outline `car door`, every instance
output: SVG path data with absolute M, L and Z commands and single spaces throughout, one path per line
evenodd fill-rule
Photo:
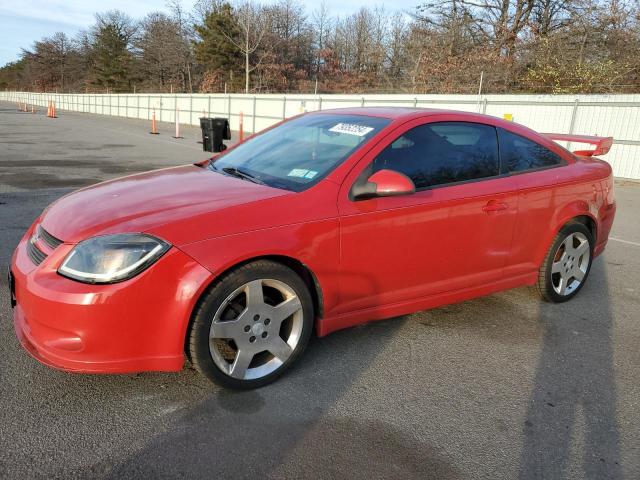
M 341 266 L 339 314 L 401 302 L 409 302 L 440 293 L 468 288 L 500 280 L 509 253 L 517 210 L 517 192 L 509 178 L 500 176 L 496 130 L 492 125 L 451 121 L 434 121 L 428 118 L 409 122 L 388 135 L 361 160 L 344 181 L 339 196 Z M 373 173 L 382 169 L 396 170 L 409 176 L 416 184 L 416 193 L 404 196 L 371 198 L 359 200 L 350 195 L 354 183 L 364 181 Z

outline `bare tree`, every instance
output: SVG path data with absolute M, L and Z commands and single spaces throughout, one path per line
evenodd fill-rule
M 143 76 L 149 83 L 164 92 L 168 85 L 181 84 L 183 91 L 190 91 L 188 75 L 189 52 L 190 46 L 183 34 L 182 28 L 178 21 L 163 13 L 157 12 L 148 15 L 141 23 L 142 32 L 135 43 L 138 53 Z
M 23 49 L 22 58 L 31 65 L 30 71 L 31 83 L 42 89 L 50 89 L 55 88 L 63 91 L 72 87 L 77 87 L 82 76 L 82 58 L 77 43 L 62 32 L 58 32 L 51 36 L 35 42 L 31 50 Z
M 185 90 L 191 93 L 193 92 L 192 73 L 192 68 L 194 61 L 194 54 L 192 46 L 192 41 L 195 35 L 193 25 L 189 20 L 189 15 L 184 10 L 181 0 L 168 0 L 167 5 L 172 13 L 172 18 L 179 28 L 179 41 L 180 49 L 183 61 L 182 62 L 181 74 L 183 78 L 183 83 Z
M 483 31 L 488 37 L 498 52 L 506 57 L 511 58 L 515 52 L 515 45 L 519 36 L 528 25 L 530 15 L 537 0 L 462 0 L 462 4 L 473 9 L 471 14 L 477 18 Z
M 318 7 L 312 14 L 312 26 L 314 34 L 314 38 L 313 45 L 315 50 L 314 69 L 315 76 L 317 77 L 321 68 L 321 57 L 320 53 L 327 47 L 329 37 L 332 26 L 332 20 L 330 16 L 329 10 L 325 0 L 323 0 Z
M 268 21 L 261 7 L 250 1 L 247 1 L 240 4 L 236 7 L 236 20 L 240 30 L 240 38 L 234 38 L 225 32 L 220 32 L 244 55 L 245 61 L 245 93 L 249 93 L 250 78 L 250 74 L 259 65 L 261 60 L 259 60 L 252 66 L 250 66 L 250 57 L 260 46 L 268 26 Z
M 485 36 L 480 25 L 480 21 L 473 12 L 473 6 L 466 4 L 465 0 L 446 0 L 437 2 L 428 2 L 418 7 L 415 16 L 414 32 L 426 38 L 430 37 L 438 43 L 445 51 L 448 56 L 455 56 L 463 54 L 471 48 L 481 42 Z
M 397 79 L 402 77 L 411 61 L 409 50 L 409 45 L 410 29 L 404 15 L 397 11 L 389 20 L 389 26 L 384 47 L 384 51 L 386 56 L 385 67 L 385 80 L 388 86 L 392 89 L 397 82 Z
M 561 28 L 565 27 L 567 23 L 571 6 L 571 2 L 567 2 L 562 0 L 536 0 L 531 13 L 531 18 L 530 22 L 534 35 L 539 36 L 547 36 Z
M 304 92 L 317 89 L 326 92 L 411 92 L 468 93 L 476 91 L 480 72 L 484 72 L 484 90 L 490 92 L 640 92 L 640 0 L 423 0 L 411 15 L 365 6 L 350 15 L 333 17 L 323 3 L 310 13 L 301 0 L 237 0 L 197 0 L 190 12 L 185 11 L 180 0 L 165 0 L 171 13 L 150 15 L 140 23 L 117 11 L 97 16 L 95 25 L 73 38 L 60 34 L 40 40 L 22 54 L 22 59 L 0 69 L 0 88 L 19 88 L 79 90 L 91 88 L 127 92 L 135 85 L 163 91 L 175 86 L 182 91 L 217 91 Z

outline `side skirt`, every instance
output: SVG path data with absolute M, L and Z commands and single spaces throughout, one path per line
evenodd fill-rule
M 500 280 L 492 283 L 434 295 L 413 300 L 364 309 L 318 320 L 316 326 L 317 335 L 321 337 L 338 330 L 374 321 L 386 319 L 434 308 L 449 304 L 455 303 L 526 285 L 534 285 L 537 279 L 538 273 L 532 272 Z

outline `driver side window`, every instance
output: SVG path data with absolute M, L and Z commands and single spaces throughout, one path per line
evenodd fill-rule
M 387 147 L 377 156 L 372 165 L 372 173 L 385 169 L 394 170 L 404 174 L 411 178 L 417 189 L 422 189 L 465 181 L 495 176 L 499 175 L 499 163 L 497 133 L 494 127 L 488 125 L 465 122 L 435 122 L 418 126 L 406 132 Z

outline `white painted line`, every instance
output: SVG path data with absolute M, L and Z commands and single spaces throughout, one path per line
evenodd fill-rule
M 615 241 L 640 247 L 640 243 L 621 239 L 614 237 L 609 237 L 609 239 Z

